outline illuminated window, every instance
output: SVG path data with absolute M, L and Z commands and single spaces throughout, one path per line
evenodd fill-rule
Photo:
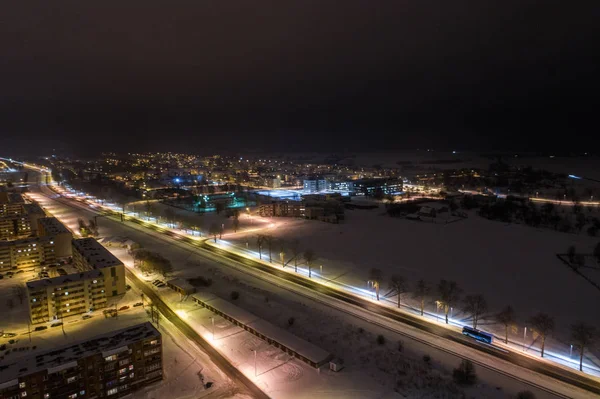
M 26 383 L 25 382 L 21 382 L 20 384 L 19 382 L 19 388 L 24 388 L 26 387 Z

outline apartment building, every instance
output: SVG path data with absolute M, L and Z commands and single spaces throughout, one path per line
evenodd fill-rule
M 125 269 L 123 263 L 93 238 L 72 239 L 72 254 L 75 267 L 80 271 L 95 270 L 99 270 L 103 273 L 106 295 L 108 297 L 124 294 L 126 290 L 125 275 Z
M 37 398 L 41 399 L 58 398 L 118 398 L 128 395 L 154 382 L 162 380 L 163 369 L 162 360 L 162 341 L 160 333 L 150 322 L 141 324 L 95 336 L 89 339 L 64 346 L 18 358 L 12 363 L 0 365 L 0 398 Z
M 11 240 L 28 237 L 32 235 L 32 231 L 30 222 L 29 218 L 25 215 L 19 214 L 12 215 L 0 216 L 0 240 Z
M 50 264 L 56 262 L 54 237 L 34 237 L 10 241 L 0 241 L 0 271 L 16 268 L 20 269 Z
M 65 318 L 105 307 L 107 303 L 103 273 L 97 269 L 84 272 L 47 279 L 26 282 L 31 323 L 33 324 L 42 323 Z
M 69 257 L 72 255 L 72 241 L 73 237 L 71 232 L 57 219 L 53 217 L 45 217 L 37 219 L 37 232 L 40 237 L 50 236 L 54 237 L 55 249 L 55 255 L 57 259 Z

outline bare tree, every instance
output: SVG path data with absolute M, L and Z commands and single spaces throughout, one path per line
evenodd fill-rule
M 19 299 L 19 303 L 22 304 L 26 296 L 26 291 L 24 286 L 22 285 L 16 285 L 14 286 L 13 287 L 13 292 L 15 296 Z
M 550 335 L 554 328 L 554 319 L 550 316 L 544 313 L 539 313 L 531 318 L 530 322 L 535 332 L 536 332 L 540 335 L 542 339 L 541 348 L 541 357 L 544 357 L 545 344 L 546 338 Z
M 268 248 L 269 258 L 269 262 L 272 263 L 272 246 L 274 239 L 275 238 L 271 235 L 264 235 L 264 239 L 267 244 Z
M 413 294 L 413 298 L 418 299 L 420 302 L 420 308 L 421 316 L 423 316 L 424 312 L 424 307 L 426 298 L 430 291 L 430 288 L 425 281 L 421 279 L 421 280 L 418 281 Z
M 317 257 L 313 251 L 309 249 L 305 251 L 303 255 L 304 259 L 305 260 L 308 267 L 309 273 L 309 278 L 313 277 L 312 276 L 312 272 L 311 265 L 317 258 Z
M 285 267 L 285 263 L 286 247 L 286 243 L 284 239 L 282 238 L 277 241 L 279 245 L 279 252 L 280 260 L 282 264 L 282 267 Z
M 263 260 L 262 259 L 262 247 L 265 240 L 264 236 L 260 234 L 258 236 L 257 234 L 256 240 L 259 252 L 259 259 Z
M 515 323 L 516 319 L 514 309 L 510 306 L 508 306 L 496 315 L 496 320 L 500 323 L 504 325 L 505 329 L 505 343 L 508 344 L 508 331 L 509 327 Z
M 438 285 L 438 292 L 441 298 L 445 313 L 445 321 L 448 325 L 448 315 L 450 310 L 453 305 L 460 300 L 461 290 L 458 286 L 456 282 L 442 279 Z
M 220 233 L 221 230 L 217 224 L 218 223 L 212 223 L 209 228 L 209 234 L 213 237 L 215 244 L 217 240 L 217 237 Z
M 399 309 L 401 306 L 401 298 L 402 294 L 406 292 L 407 287 L 407 283 L 405 277 L 400 275 L 395 274 L 391 276 L 390 281 L 390 288 L 394 290 L 397 294 L 397 305 Z
M 240 221 L 239 220 L 239 211 L 236 215 L 234 212 L 233 222 L 232 222 L 234 233 L 236 233 L 239 228 Z
M 466 312 L 472 315 L 473 323 L 473 328 L 476 329 L 480 316 L 487 311 L 487 304 L 484 297 L 480 294 L 475 295 L 469 295 L 465 297 L 464 303 Z
M 383 277 L 383 273 L 380 269 L 376 268 L 372 268 L 369 273 L 369 278 L 373 283 L 374 286 L 376 290 L 376 297 L 378 301 L 379 299 L 379 294 L 380 282 L 382 281 Z
M 585 348 L 589 346 L 594 340 L 596 336 L 596 329 L 592 326 L 582 322 L 580 322 L 571 326 L 571 336 L 573 340 L 578 348 L 580 352 L 580 365 L 579 370 L 582 371 L 584 352 Z
M 294 260 L 294 264 L 295 272 L 297 272 L 297 267 L 298 259 L 300 256 L 300 250 L 299 241 L 296 239 L 292 241 L 291 248 L 292 253 Z

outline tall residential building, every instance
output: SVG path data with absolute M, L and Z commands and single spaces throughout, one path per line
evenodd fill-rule
M 328 189 L 328 184 L 326 180 L 321 178 L 313 178 L 309 179 L 305 179 L 303 182 L 303 191 L 305 192 L 309 192 L 309 193 L 322 191 Z
M 99 270 L 103 273 L 106 293 L 108 297 L 126 293 L 125 272 L 124 264 L 93 238 L 72 239 L 72 252 L 74 264 L 77 269 L 81 271 L 94 270 Z
M 40 399 L 61 398 L 119 398 L 127 395 L 154 382 L 162 380 L 163 369 L 162 360 L 162 341 L 160 333 L 150 322 L 141 324 L 95 336 L 89 339 L 64 346 L 18 358 L 12 363 L 0 365 L 0 398 L 36 398 Z
M 47 279 L 26 282 L 31 323 L 33 324 L 46 322 L 72 316 L 105 307 L 107 302 L 106 297 L 104 279 L 102 272 L 98 270 L 93 270 L 84 272 Z
M 54 237 L 56 258 L 58 259 L 68 257 L 72 255 L 72 241 L 73 237 L 71 232 L 57 219 L 53 217 L 46 217 L 37 219 L 37 232 L 40 237 L 50 236 Z
M 36 237 L 9 241 L 0 241 L 0 271 L 15 268 L 25 268 L 51 264 L 56 262 L 54 237 Z

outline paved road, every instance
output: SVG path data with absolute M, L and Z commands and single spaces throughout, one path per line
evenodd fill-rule
M 303 276 L 291 274 L 284 271 L 247 258 L 238 254 L 223 250 L 169 231 L 162 231 L 166 236 L 177 237 L 179 243 L 188 244 L 193 250 L 211 254 L 217 258 L 224 258 L 242 265 L 309 289 L 340 301 L 377 314 L 392 320 L 397 321 L 488 354 L 525 368 L 556 379 L 596 394 L 600 394 L 600 384 L 593 379 L 558 366 L 541 362 L 516 352 L 508 352 L 491 346 L 480 344 L 458 333 L 436 325 L 413 315 L 402 313 L 390 308 L 376 304 L 365 299 L 337 289 L 320 284 Z M 67 205 L 76 205 L 89 211 L 88 207 L 83 204 L 75 202 Z M 115 212 L 105 211 L 104 214 L 116 216 Z M 142 224 L 134 219 L 129 219 L 130 222 Z M 153 228 L 145 224 L 143 228 Z M 205 341 L 204 345 L 210 346 Z

